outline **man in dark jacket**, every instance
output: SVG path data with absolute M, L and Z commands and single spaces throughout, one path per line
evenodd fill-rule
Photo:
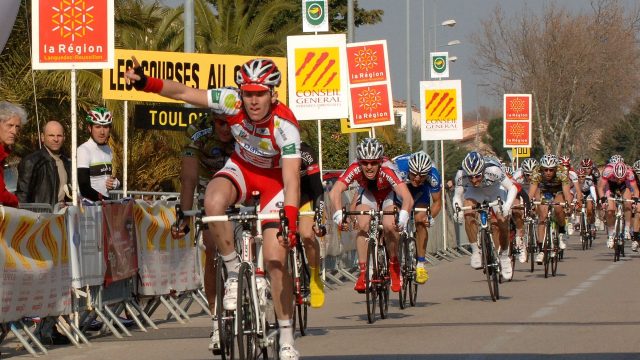
M 18 181 L 16 193 L 20 203 L 48 203 L 53 207 L 57 203 L 67 200 L 70 187 L 71 175 L 71 160 L 61 152 L 64 141 L 64 134 L 62 125 L 56 121 L 50 121 L 45 124 L 41 139 L 43 146 L 42 148 L 24 157 L 21 161 L 18 168 Z

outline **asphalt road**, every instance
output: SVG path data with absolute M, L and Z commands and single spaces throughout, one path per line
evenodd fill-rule
M 355 293 L 350 282 L 328 292 L 324 308 L 309 310 L 309 335 L 297 338 L 296 345 L 305 359 L 470 359 L 640 359 L 640 321 L 639 286 L 640 256 L 626 248 L 627 256 L 614 264 L 612 250 L 605 248 L 603 236 L 599 236 L 591 250 L 582 251 L 574 235 L 554 277 L 545 278 L 540 267 L 530 274 L 527 264 L 516 264 L 513 281 L 500 285 L 501 299 L 492 303 L 482 272 L 468 267 L 469 257 L 463 257 L 450 262 L 444 261 L 429 269 L 430 280 L 419 289 L 417 306 L 403 310 L 398 308 L 397 294 L 392 293 L 388 318 L 367 325 L 364 295 Z M 207 350 L 210 321 L 192 307 L 192 321 L 184 325 L 165 320 L 160 312 L 154 316 L 161 328 L 144 333 L 135 329 L 132 337 L 119 340 L 111 336 L 91 337 L 92 346 L 79 349 L 69 346 L 50 347 L 47 359 L 213 359 Z M 31 358 L 25 351 L 15 351 L 15 341 L 1 345 L 2 358 Z

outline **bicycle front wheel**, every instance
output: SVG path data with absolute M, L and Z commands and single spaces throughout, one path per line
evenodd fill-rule
M 409 247 L 408 245 L 409 239 L 405 234 L 402 234 L 400 238 L 399 245 L 399 252 L 398 250 L 400 265 L 401 263 L 401 271 L 403 278 L 402 286 L 399 292 L 399 305 L 400 309 L 406 309 L 407 303 L 409 296 L 409 285 L 410 281 L 409 278 L 410 274 Z
M 417 259 L 417 248 L 416 241 L 414 237 L 410 237 L 408 240 L 409 255 L 411 270 L 408 278 L 409 300 L 411 306 L 416 306 L 417 295 L 418 289 L 418 284 L 415 280 L 416 273 Z
M 235 340 L 234 327 L 235 311 L 228 311 L 223 309 L 223 299 L 225 291 L 224 287 L 227 276 L 224 261 L 221 257 L 217 257 L 216 276 L 216 315 L 215 317 L 218 324 L 220 347 L 220 354 L 223 360 L 230 360 L 237 359 L 237 352 L 235 348 Z M 217 355 L 215 348 L 214 350 L 214 355 Z
M 386 247 L 382 245 L 378 245 L 378 264 L 379 278 L 381 281 L 379 284 L 378 294 L 379 304 L 379 310 L 381 318 L 384 319 L 387 317 L 388 311 L 388 306 L 390 291 L 390 284 L 389 261 L 387 253 Z
M 251 291 L 253 270 L 251 266 L 246 263 L 242 263 L 239 270 L 238 286 L 237 307 L 236 313 L 238 333 L 237 338 L 238 347 L 241 360 L 256 360 L 259 353 L 259 349 L 257 341 L 258 323 L 258 318 L 259 314 L 256 311 L 254 302 L 260 299 L 254 299 Z
M 308 298 L 310 294 L 310 276 L 301 245 L 294 254 L 293 250 L 289 254 L 289 262 L 292 274 L 295 306 L 294 305 L 293 328 L 299 328 L 301 336 L 305 336 L 307 327 Z
M 492 239 L 487 230 L 483 229 L 480 234 L 481 238 L 480 239 L 482 246 L 484 269 L 492 301 L 496 302 L 499 296 L 498 289 L 498 270 L 495 263 L 492 245 L 491 243 Z
M 368 323 L 372 323 L 375 322 L 377 295 L 377 283 L 379 282 L 378 275 L 377 261 L 375 251 L 376 244 L 370 241 L 368 245 L 367 254 L 367 260 L 365 272 L 366 291 L 365 289 L 367 310 Z

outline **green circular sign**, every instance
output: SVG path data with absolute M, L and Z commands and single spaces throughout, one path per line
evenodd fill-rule
M 435 56 L 432 61 L 432 65 L 435 72 L 440 73 L 441 73 L 445 72 L 446 68 L 446 57 L 444 56 Z
M 312 25 L 317 26 L 323 23 L 325 17 L 324 10 L 324 3 L 320 1 L 315 2 L 311 2 L 307 3 L 306 16 L 308 22 Z

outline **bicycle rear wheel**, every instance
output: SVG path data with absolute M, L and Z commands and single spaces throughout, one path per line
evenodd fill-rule
M 519 255 L 519 251 L 522 251 L 516 249 L 516 243 L 515 238 L 513 238 L 510 245 L 510 249 L 509 254 L 510 254 L 512 273 L 512 277 L 507 281 L 511 282 L 513 279 L 514 274 L 515 276 L 515 267 L 517 262 L 516 259 Z
M 552 251 L 551 252 L 552 257 L 551 258 L 551 273 L 554 278 L 556 276 L 559 259 L 559 256 L 561 252 L 559 249 L 558 239 L 554 239 L 554 246 Z
M 381 319 L 387 318 L 388 310 L 388 306 L 390 291 L 390 283 L 389 260 L 387 254 L 386 246 L 378 245 L 378 269 L 380 282 L 378 292 L 379 306 L 379 310 Z
M 409 292 L 409 280 L 410 272 L 409 251 L 409 244 L 408 246 L 409 238 L 403 233 L 400 238 L 399 245 L 399 252 L 398 250 L 400 265 L 401 263 L 401 271 L 403 278 L 402 286 L 399 295 L 399 306 L 401 310 L 406 308 L 408 299 L 410 295 Z
M 217 282 L 216 283 L 216 320 L 218 324 L 220 347 L 220 354 L 223 360 L 232 360 L 238 358 L 234 333 L 234 327 L 235 311 L 228 311 L 223 309 L 223 299 L 225 291 L 224 285 L 227 278 L 226 268 L 224 264 L 224 260 L 220 257 L 217 258 L 216 275 Z M 215 351 L 213 355 L 217 355 Z
M 261 301 L 258 299 L 254 299 L 251 291 L 253 270 L 251 266 L 246 263 L 242 263 L 239 270 L 238 286 L 237 307 L 236 311 L 238 332 L 237 340 L 240 357 L 241 360 L 252 360 L 257 359 L 258 355 L 261 351 L 258 345 L 258 315 L 254 306 L 254 301 Z
M 491 243 L 492 240 L 487 231 L 488 230 L 482 229 L 480 235 L 480 240 L 482 245 L 482 249 L 484 266 L 484 270 L 488 285 L 490 293 L 491 299 L 495 302 L 499 298 L 498 287 L 498 277 L 495 275 L 498 275 L 498 270 L 495 266 L 494 256 L 492 247 Z
M 409 243 L 408 241 L 409 251 L 409 256 L 411 267 L 411 271 L 408 278 L 409 282 L 408 286 L 409 290 L 409 301 L 411 306 L 416 306 L 416 302 L 418 289 L 418 284 L 415 280 L 416 273 L 417 259 L 417 248 L 416 241 L 414 237 L 409 237 Z
M 528 256 L 528 260 L 530 264 L 530 272 L 533 272 L 534 270 L 535 259 L 537 247 L 535 233 L 536 230 L 532 223 L 527 224 L 527 231 L 526 238 L 527 236 Z
M 366 290 L 365 288 L 368 323 L 372 324 L 375 320 L 377 297 L 377 283 L 379 283 L 377 263 L 375 252 L 375 242 L 369 241 L 367 252 L 367 260 L 365 274 Z
M 307 324 L 308 300 L 310 293 L 310 276 L 301 244 L 296 250 L 294 255 L 293 251 L 289 251 L 289 262 L 293 281 L 294 301 L 293 328 L 298 328 L 302 337 L 306 335 Z M 296 271 L 293 270 L 295 266 Z

